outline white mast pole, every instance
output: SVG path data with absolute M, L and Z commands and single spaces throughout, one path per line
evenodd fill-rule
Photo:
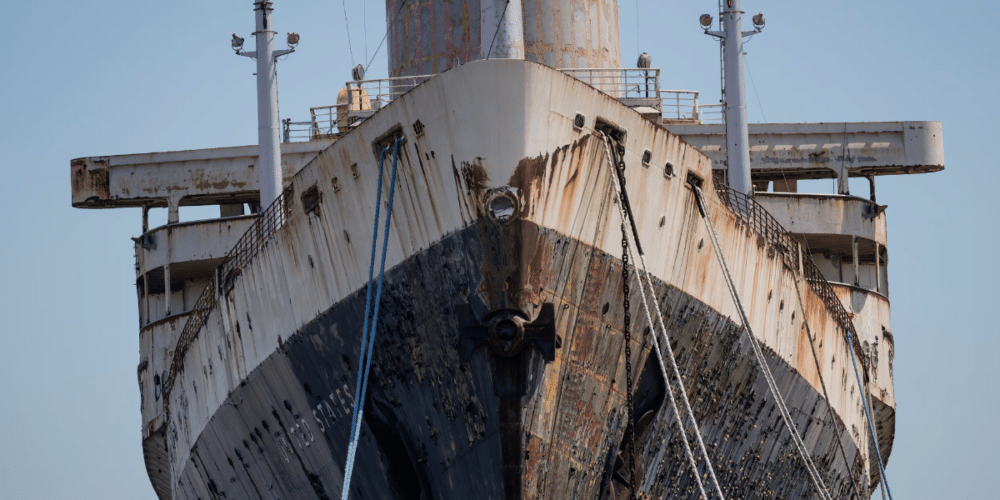
M 743 32 L 741 27 L 743 13 L 740 9 L 740 0 L 723 0 L 723 9 L 720 14 L 724 31 L 707 31 L 712 22 L 710 16 L 702 16 L 702 25 L 708 34 L 721 39 L 724 51 L 725 121 L 728 176 L 729 186 L 735 190 L 750 195 L 754 194 L 750 172 L 749 145 L 743 55 L 743 37 L 760 32 L 764 22 L 762 13 L 754 17 L 755 31 Z
M 279 134 L 280 125 L 279 121 L 276 68 L 276 58 L 294 52 L 299 40 L 298 33 L 288 33 L 288 49 L 275 51 L 273 22 L 271 14 L 273 8 L 271 0 L 255 0 L 254 5 L 256 21 L 256 51 L 242 51 L 243 38 L 233 34 L 232 46 L 237 55 L 257 59 L 258 154 L 260 199 L 260 206 L 266 208 L 274 202 L 283 188 L 283 178 Z
M 740 192 L 752 195 L 748 137 L 748 123 L 746 103 L 743 56 L 743 38 L 739 0 L 723 0 L 724 9 L 721 14 L 725 36 L 724 42 L 725 78 L 726 100 L 725 105 L 727 149 L 727 158 L 730 187 Z
M 282 189 L 283 178 L 279 137 L 278 97 L 277 92 L 276 69 L 274 50 L 274 34 L 272 16 L 272 2 L 267 0 L 257 0 L 255 4 L 256 30 L 253 34 L 256 36 L 257 87 L 258 109 L 258 132 L 260 179 L 260 202 L 262 209 L 270 206 L 277 198 Z

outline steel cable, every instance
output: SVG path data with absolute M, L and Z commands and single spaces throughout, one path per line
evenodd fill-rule
M 401 0 L 398 8 L 396 13 L 393 18 L 388 27 L 385 34 L 376 49 L 371 58 L 365 66 L 365 71 L 367 74 L 367 71 L 374 59 L 377 55 L 381 47 L 384 43 L 388 35 L 402 11 L 402 9 L 405 4 L 407 0 Z
M 499 32 L 499 28 L 503 21 L 507 8 L 510 2 L 511 1 L 507 0 L 505 4 L 504 8 L 498 20 L 497 26 L 494 33 L 486 58 L 487 60 L 490 58 L 493 46 L 496 38 Z
M 656 334 L 651 335 L 657 354 L 658 365 L 665 384 L 666 392 L 669 397 L 672 412 L 677 420 L 682 442 L 698 488 L 703 498 L 709 498 L 704 487 L 685 429 L 685 421 L 678 408 L 671 384 L 662 359 L 662 352 Z M 674 373 L 678 380 L 679 390 L 685 404 L 686 409 L 694 427 L 694 432 L 701 447 L 701 450 L 720 498 L 725 498 L 711 465 L 701 437 L 697 422 L 691 409 L 674 356 L 657 304 L 656 309 L 660 321 L 660 325 Z M 615 174 L 608 136 L 604 134 L 605 152 L 612 177 Z M 641 296 L 648 323 L 653 325 L 646 300 L 645 285 L 640 278 L 640 284 L 642 290 Z M 624 224 L 628 217 L 624 203 L 619 203 L 619 210 Z M 615 195 L 621 200 L 621 194 L 617 184 L 612 180 L 611 184 L 615 187 Z M 645 261 L 640 253 L 640 262 L 645 273 Z M 656 303 L 655 295 L 651 290 L 652 300 Z M 651 328 L 654 333 L 656 328 Z M 627 233 L 623 227 L 623 233 Z
M 346 7 L 346 0 L 342 0 L 342 4 L 345 18 L 345 26 L 347 34 L 348 42 L 349 46 L 349 50 L 352 60 L 352 67 L 355 60 L 353 54 L 353 49 L 351 40 L 350 35 L 350 24 L 348 18 Z
M 740 300 L 724 257 L 722 253 L 712 221 L 703 202 L 703 194 L 698 186 L 693 186 L 696 194 L 696 200 L 712 241 L 714 252 L 722 268 L 727 287 L 734 301 L 736 308 L 747 334 L 755 355 L 780 413 L 806 466 L 807 471 L 821 498 L 833 500 L 806 448 L 797 428 L 792 420 L 765 358 L 761 347 L 755 336 L 746 313 Z
M 803 316 L 803 324 L 808 338 L 810 342 L 810 346 L 823 393 L 823 397 L 827 402 L 831 401 L 825 382 L 817 353 L 813 335 L 809 326 L 807 319 Z M 853 475 L 850 475 L 851 480 L 851 484 L 858 500 L 863 498 L 863 489 L 857 482 Z M 846 467 L 850 468 L 850 463 L 847 458 L 847 455 L 839 436 L 836 442 Z M 805 311 L 805 303 L 803 299 L 798 280 L 796 280 L 795 285 L 796 294 L 803 311 Z M 836 427 L 837 419 L 833 411 L 832 405 L 828 403 L 826 406 L 832 424 Z M 846 424 L 843 432 L 847 432 Z
M 875 430 L 873 425 L 873 421 L 869 407 L 867 394 L 868 393 L 861 379 L 855 354 L 852 348 L 851 353 L 852 363 L 859 388 L 861 391 L 862 400 L 873 445 L 875 449 L 882 483 L 884 486 L 884 493 L 892 500 L 891 491 L 888 484 Z M 850 330 L 847 330 L 848 342 L 851 336 Z

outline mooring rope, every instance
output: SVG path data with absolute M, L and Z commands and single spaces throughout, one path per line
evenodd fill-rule
M 374 312 L 371 311 L 371 291 L 377 238 L 382 186 L 384 157 L 389 147 L 383 149 L 380 156 L 377 194 L 376 194 L 375 217 L 364 322 L 359 363 L 358 379 L 355 393 L 350 441 L 345 466 L 343 487 L 341 493 L 342 500 L 347 500 L 354 465 L 362 418 L 372 356 L 380 302 L 384 281 L 384 270 L 392 211 L 397 170 L 400 138 L 395 141 L 392 168 L 379 274 L 374 308 Z
M 686 411 L 693 425 L 695 435 L 718 495 L 721 499 L 725 499 L 704 445 L 697 421 L 691 408 L 675 358 L 667 336 L 665 325 L 650 281 L 650 294 L 659 322 L 659 332 L 664 336 L 664 340 L 673 371 L 678 381 L 679 391 L 684 402 Z M 708 499 L 687 435 L 684 420 L 678 408 L 671 384 L 663 360 L 663 356 L 658 339 L 656 328 L 651 328 L 653 344 L 657 354 L 657 359 L 674 416 L 677 420 L 682 442 L 697 485 L 703 498 Z M 641 266 L 641 273 L 637 273 L 641 289 L 641 297 L 648 324 L 654 326 L 646 298 L 646 284 L 643 279 L 649 280 L 643 253 L 639 252 L 639 259 Z M 612 175 L 618 175 L 614 166 L 608 136 L 604 134 L 605 152 Z M 623 223 L 628 220 L 634 228 L 634 220 L 629 215 L 629 208 L 623 202 L 618 204 Z M 612 180 L 616 196 L 620 200 L 624 199 L 618 185 Z M 633 237 L 638 238 L 637 231 L 633 230 Z M 623 234 L 628 231 L 623 226 Z M 641 249 L 637 241 L 637 249 Z
M 698 186 L 692 186 L 696 194 L 696 200 L 699 210 L 709 232 L 715 254 L 721 266 L 726 283 L 748 336 L 756 358 L 781 415 L 793 439 L 794 444 L 800 454 L 812 481 L 821 498 L 833 500 L 807 450 L 795 424 L 791 417 L 764 356 L 763 351 L 756 338 L 747 315 L 743 307 L 719 244 L 713 223 L 704 203 L 703 194 Z

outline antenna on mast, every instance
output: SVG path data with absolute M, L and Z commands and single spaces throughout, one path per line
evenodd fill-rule
M 760 33 L 764 26 L 765 21 L 762 12 L 752 17 L 754 31 L 742 31 L 741 22 L 743 11 L 740 10 L 740 0 L 723 0 L 723 9 L 720 13 L 723 31 L 710 31 L 713 17 L 705 13 L 698 19 L 706 34 L 719 39 L 723 46 L 724 58 L 723 70 L 724 74 L 725 103 L 724 121 L 726 136 L 727 163 L 729 183 L 732 188 L 747 195 L 754 195 L 750 172 L 748 129 L 743 57 L 743 38 Z
M 243 38 L 233 34 L 232 47 L 237 55 L 253 58 L 257 63 L 258 131 L 260 182 L 260 206 L 265 208 L 271 205 L 277 198 L 282 189 L 283 178 L 279 137 L 278 96 L 277 89 L 276 58 L 294 52 L 300 38 L 297 33 L 291 32 L 287 34 L 288 50 L 274 50 L 274 32 L 271 12 L 274 10 L 270 0 L 256 0 L 254 4 L 256 23 L 256 51 L 242 51 Z

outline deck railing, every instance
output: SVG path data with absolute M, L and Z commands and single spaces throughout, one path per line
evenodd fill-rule
M 282 142 L 286 143 L 293 142 L 303 142 L 315 139 L 313 131 L 316 128 L 313 122 L 292 122 L 291 119 L 284 119 L 282 122 L 283 131 L 282 138 Z
M 348 125 L 350 119 L 347 115 L 348 103 L 314 107 L 310 108 L 311 121 L 294 122 L 289 119 L 282 120 L 283 128 L 282 142 L 300 142 L 312 140 L 335 139 Z
M 559 71 L 580 80 L 634 108 L 647 107 L 660 111 L 665 120 L 690 121 L 698 123 L 723 123 L 722 104 L 699 104 L 699 91 L 660 89 L 660 70 L 656 68 L 564 68 Z M 410 90 L 436 75 L 410 76 L 346 82 L 347 103 L 310 108 L 311 122 L 293 122 L 289 119 L 283 120 L 284 128 L 283 140 L 286 142 L 335 138 Z
M 846 310 L 832 287 L 814 263 L 807 248 L 801 248 L 798 242 L 781 225 L 778 221 L 751 197 L 717 182 L 716 191 L 722 202 L 768 246 L 781 257 L 786 266 L 794 270 L 801 269 L 802 273 L 813 292 L 820 297 L 829 313 L 845 332 L 851 332 L 851 342 L 857 356 L 867 367 L 869 362 L 868 357 L 861 347 L 857 329 L 853 323 L 852 317 Z
M 699 104 L 697 107 L 697 120 L 699 123 L 710 124 L 719 124 L 724 123 L 724 107 L 720 102 L 715 104 Z
M 311 121 L 310 140 L 327 139 L 333 138 L 341 132 L 341 129 L 347 126 L 345 114 L 348 108 L 348 104 L 337 104 L 333 105 L 314 107 L 310 108 Z
M 365 117 L 369 116 L 408 91 L 435 76 L 433 74 L 358 81 L 350 81 L 346 83 L 349 113 L 353 116 Z
M 270 207 L 264 210 L 247 231 L 227 254 L 223 262 L 218 269 L 219 282 L 223 291 L 229 291 L 235 279 L 260 251 L 271 237 L 285 225 L 290 214 L 292 203 L 292 187 L 288 186 Z
M 660 94 L 662 101 L 662 112 L 663 118 L 669 120 L 694 121 L 698 119 L 699 111 L 699 91 L 677 90 L 669 90 L 661 89 Z
M 178 339 L 174 352 L 167 381 L 164 385 L 164 398 L 168 396 L 172 388 L 178 371 L 186 353 L 207 321 L 209 315 L 217 304 L 219 295 L 230 289 L 236 278 L 242 271 L 264 247 L 269 239 L 284 226 L 289 217 L 293 199 L 293 188 L 289 185 L 268 208 L 261 212 L 251 226 L 227 254 L 222 263 L 216 270 L 215 279 L 211 280 L 198 298 Z
M 564 68 L 559 70 L 568 75 L 578 79 L 632 107 L 645 106 L 660 110 L 662 106 L 662 100 L 660 94 L 660 70 L 656 68 Z

